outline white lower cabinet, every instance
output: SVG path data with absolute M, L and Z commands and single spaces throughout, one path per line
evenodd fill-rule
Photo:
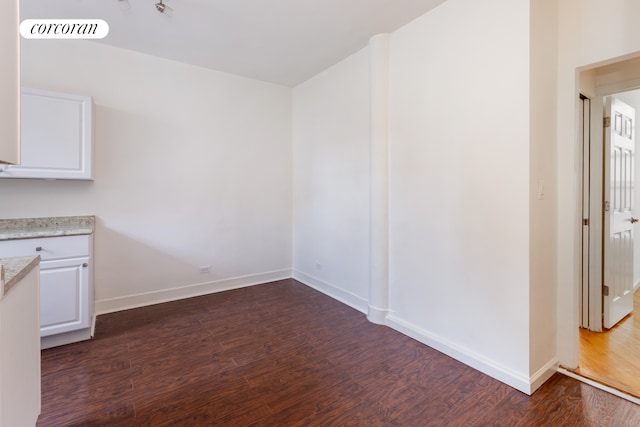
M 53 237 L 0 241 L 0 258 L 16 256 L 41 255 L 40 272 L 40 325 L 41 347 L 47 348 L 91 338 L 92 332 L 92 321 L 94 313 L 93 276 L 92 269 L 93 235 L 77 235 L 73 236 Z
M 88 269 L 89 265 L 89 257 L 41 262 L 40 290 L 41 294 L 40 319 L 41 337 L 73 331 L 91 326 L 88 301 L 89 283 Z

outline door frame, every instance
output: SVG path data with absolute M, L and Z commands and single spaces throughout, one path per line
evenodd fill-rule
M 640 79 L 622 79 L 615 81 L 598 78 L 598 71 L 603 70 L 612 74 L 618 67 L 625 69 L 625 60 L 621 62 L 591 69 L 581 72 L 579 76 L 580 96 L 590 99 L 589 126 L 584 123 L 584 114 L 580 119 L 581 126 L 580 131 L 582 183 L 582 192 L 580 198 L 582 217 L 582 228 L 581 241 L 582 247 L 581 262 L 581 276 L 579 298 L 579 325 L 593 331 L 599 332 L 603 331 L 603 295 L 602 290 L 604 274 L 603 241 L 603 216 L 604 166 L 604 129 L 603 125 L 604 111 L 604 97 L 627 91 L 640 89 Z M 588 259 L 588 267 L 583 266 Z M 588 147 L 588 155 L 584 152 Z
M 588 265 L 582 268 L 581 306 L 582 310 L 581 321 L 581 326 L 593 331 L 602 332 L 603 300 L 602 290 L 603 278 L 603 193 L 604 189 L 603 138 L 603 96 L 596 92 L 592 96 L 584 95 L 589 101 L 590 106 L 588 114 L 583 116 L 583 120 L 588 118 L 590 123 L 584 123 L 582 128 L 583 151 L 588 151 L 588 155 L 583 155 L 583 182 L 588 182 L 588 186 L 584 184 L 582 198 L 583 202 L 583 265 L 586 260 Z

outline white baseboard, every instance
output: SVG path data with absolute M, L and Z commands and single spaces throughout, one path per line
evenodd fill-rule
M 367 315 L 372 313 L 366 299 L 305 273 L 295 270 L 285 269 L 276 271 L 227 279 L 110 299 L 99 300 L 95 302 L 95 311 L 97 315 L 187 298 L 218 292 L 261 284 L 283 279 L 292 278 L 337 300 Z M 384 324 L 475 369 L 500 381 L 522 392 L 530 395 L 557 371 L 558 363 L 556 359 L 551 360 L 537 372 L 529 378 L 482 356 L 395 316 L 392 312 L 374 310 Z
M 375 323 L 384 324 L 475 369 L 500 381 L 524 393 L 530 395 L 534 392 L 556 372 L 558 365 L 557 359 L 551 360 L 533 375 L 530 378 L 501 365 L 480 355 L 409 323 L 395 316 L 392 311 L 375 309 L 371 309 L 367 300 L 303 272 L 293 270 L 293 278 L 369 316 L 373 313 L 375 319 L 370 319 Z
M 529 381 L 530 385 L 530 390 L 527 394 L 531 395 L 533 393 L 545 383 L 552 376 L 557 372 L 559 365 L 559 360 L 556 358 L 554 358 L 548 362 L 533 375 L 531 377 Z
M 294 269 L 292 278 L 333 298 L 367 315 L 368 307 L 368 301 L 361 297 L 334 285 L 330 284 L 310 275 Z
M 475 369 L 500 381 L 526 394 L 530 395 L 541 385 L 556 372 L 557 361 L 553 360 L 549 362 L 540 370 L 530 378 L 470 350 L 460 346 L 430 332 L 390 314 L 387 318 L 386 325 L 414 339 Z
M 116 298 L 99 300 L 95 301 L 95 311 L 96 315 L 110 313 L 145 306 L 219 292 L 256 285 L 284 279 L 291 278 L 291 269 L 284 269 L 275 271 L 226 279 L 162 290 L 139 294 L 130 295 Z
M 373 306 L 369 304 L 368 307 L 367 318 L 370 322 L 381 325 L 386 325 L 386 320 L 387 316 L 391 313 L 389 309 L 383 309 Z

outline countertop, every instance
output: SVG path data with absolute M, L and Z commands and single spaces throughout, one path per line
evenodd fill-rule
M 50 237 L 93 234 L 95 227 L 95 216 L 70 216 L 66 217 L 23 218 L 13 219 L 0 219 L 0 241 L 5 240 L 27 239 L 32 238 Z
M 40 255 L 30 256 L 4 258 L 0 259 L 0 276 L 4 275 L 4 284 L 2 289 L 0 289 L 0 298 L 8 292 L 23 278 L 34 268 L 39 265 L 40 259 Z

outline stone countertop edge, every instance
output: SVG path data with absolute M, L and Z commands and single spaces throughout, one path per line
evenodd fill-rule
M 75 235 L 92 234 L 95 230 L 95 216 L 85 216 L 54 217 L 32 218 L 0 219 L 0 241 L 46 237 L 51 237 Z
M 34 268 L 40 264 L 40 255 L 33 256 L 13 257 L 0 259 L 0 264 L 2 267 L 4 274 L 4 285 L 2 289 L 0 289 L 1 293 L 0 298 L 5 295 L 22 279 Z

